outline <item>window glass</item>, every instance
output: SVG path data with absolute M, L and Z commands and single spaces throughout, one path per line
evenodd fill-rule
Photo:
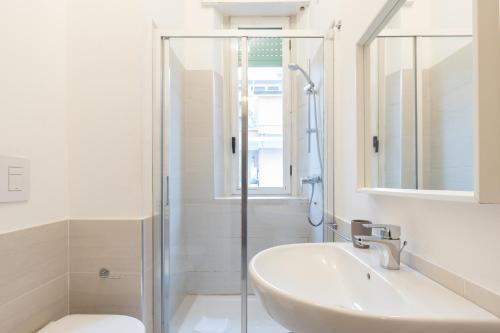
M 281 38 L 256 38 L 249 40 L 248 96 L 249 128 L 248 176 L 249 188 L 284 188 L 284 125 L 283 102 L 283 43 Z M 241 55 L 240 53 L 238 75 L 239 79 L 238 110 L 238 121 L 239 134 L 241 138 Z M 241 152 L 239 156 L 241 165 Z

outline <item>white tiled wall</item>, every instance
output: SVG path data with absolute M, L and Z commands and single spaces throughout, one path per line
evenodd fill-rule
M 240 213 L 241 205 L 238 199 L 217 199 L 210 202 L 185 205 L 187 230 L 188 260 L 189 264 L 188 281 L 188 293 L 217 294 L 239 293 L 241 246 Z M 257 199 L 249 201 L 248 218 L 248 257 L 250 258 L 260 251 L 270 247 L 288 243 L 308 242 L 311 236 L 311 231 L 306 221 L 306 211 L 307 205 L 304 200 L 294 199 Z
M 226 179 L 225 174 L 225 167 L 228 162 L 224 160 L 224 155 L 227 158 L 229 146 L 225 140 L 225 127 L 229 125 L 229 119 L 224 116 L 223 97 L 223 79 L 221 75 L 215 73 L 214 77 L 213 98 L 213 133 L 214 131 L 213 140 L 214 148 L 213 155 L 220 158 L 215 158 L 214 163 L 214 191 L 216 196 L 222 196 L 226 192 L 227 184 L 225 184 Z

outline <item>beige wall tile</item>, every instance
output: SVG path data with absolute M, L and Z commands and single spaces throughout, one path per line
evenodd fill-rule
M 4 304 L 68 272 L 68 255 L 67 246 L 68 242 L 67 233 L 67 221 L 62 221 L 0 235 L 0 252 L 2 255 L 2 265 L 0 265 L 0 305 Z
M 471 301 L 475 303 L 496 316 L 500 318 L 500 296 L 492 291 L 486 289 L 472 283 L 468 281 L 465 281 L 465 297 Z
M 153 315 L 154 308 L 153 282 L 153 218 L 152 217 L 143 220 L 142 224 L 143 232 L 142 230 L 143 240 L 143 309 L 143 321 L 146 327 L 147 333 L 153 333 Z
M 70 303 L 69 310 L 71 314 L 115 314 L 128 315 L 142 320 L 141 292 L 141 274 L 121 274 L 117 279 L 104 279 L 100 278 L 97 273 L 70 273 L 69 291 Z
M 143 320 L 149 328 L 152 320 L 152 269 L 153 265 L 152 242 L 152 219 L 120 221 L 113 220 L 103 221 L 83 221 L 59 222 L 0 235 L 0 252 L 4 261 L 0 268 L 0 332 L 30 333 L 67 314 L 71 308 L 71 313 L 105 313 L 130 315 Z M 118 275 L 120 279 L 102 279 L 98 277 L 98 270 L 104 267 L 108 268 L 113 275 Z M 147 275 L 143 282 L 142 275 L 143 271 Z
M 420 257 L 415 255 L 410 252 L 404 251 L 402 255 L 402 261 L 409 266 L 417 271 L 433 280 L 456 293 L 462 296 L 464 295 L 464 280 L 457 275 L 427 261 Z
M 43 327 L 50 322 L 58 319 L 66 315 L 68 310 L 68 294 L 67 290 L 68 280 L 68 273 L 61 276 L 4 305 L 0 306 L 0 332 L 4 333 L 32 333 Z
M 70 272 L 74 273 L 77 272 L 93 273 L 97 274 L 101 268 L 108 268 L 112 273 L 119 272 L 140 273 L 142 268 L 141 265 L 141 257 L 142 253 L 141 244 L 141 220 L 129 220 L 125 221 L 109 220 L 71 220 L 69 223 L 69 242 Z
M 153 331 L 154 308 L 153 299 L 153 268 L 149 268 L 144 271 L 143 296 L 144 300 L 143 305 L 143 323 L 145 324 L 147 333 L 152 333 Z
M 143 263 L 144 269 L 148 269 L 153 267 L 153 218 L 151 217 L 143 220 L 142 224 L 143 246 Z
M 161 309 L 162 294 L 161 290 L 162 274 L 160 268 L 162 263 L 161 256 L 161 218 L 157 215 L 153 215 L 153 247 L 154 251 L 153 256 L 154 267 L 153 272 L 153 300 L 154 322 L 154 333 L 160 333 L 161 321 L 162 314 Z

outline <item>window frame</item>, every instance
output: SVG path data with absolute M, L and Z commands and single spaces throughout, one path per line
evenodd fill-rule
M 283 95 L 282 93 L 283 104 L 283 187 L 263 187 L 255 188 L 248 186 L 248 192 L 249 196 L 273 195 L 292 195 L 292 177 L 291 173 L 292 163 L 292 105 L 291 82 L 291 75 L 287 69 L 287 65 L 291 59 L 291 50 L 285 46 L 290 43 L 288 38 L 283 38 Z M 239 129 L 238 118 L 238 52 L 237 48 L 231 47 L 231 81 L 229 94 L 230 98 L 230 137 L 236 137 L 236 153 L 231 154 L 231 170 L 229 178 L 231 195 L 241 195 L 241 189 L 239 185 L 240 169 Z M 288 17 L 231 17 L 230 22 L 231 29 L 253 28 L 266 29 L 275 29 L 288 30 L 290 26 L 290 22 Z

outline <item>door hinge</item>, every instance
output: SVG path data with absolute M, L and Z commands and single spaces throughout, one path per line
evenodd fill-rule
M 236 137 L 233 136 L 231 140 L 231 142 L 232 154 L 236 154 Z
M 289 40 L 289 49 L 291 52 L 292 48 L 292 42 L 293 41 Z
M 292 176 L 293 172 L 293 167 L 291 164 L 289 169 L 290 173 L 290 176 Z

